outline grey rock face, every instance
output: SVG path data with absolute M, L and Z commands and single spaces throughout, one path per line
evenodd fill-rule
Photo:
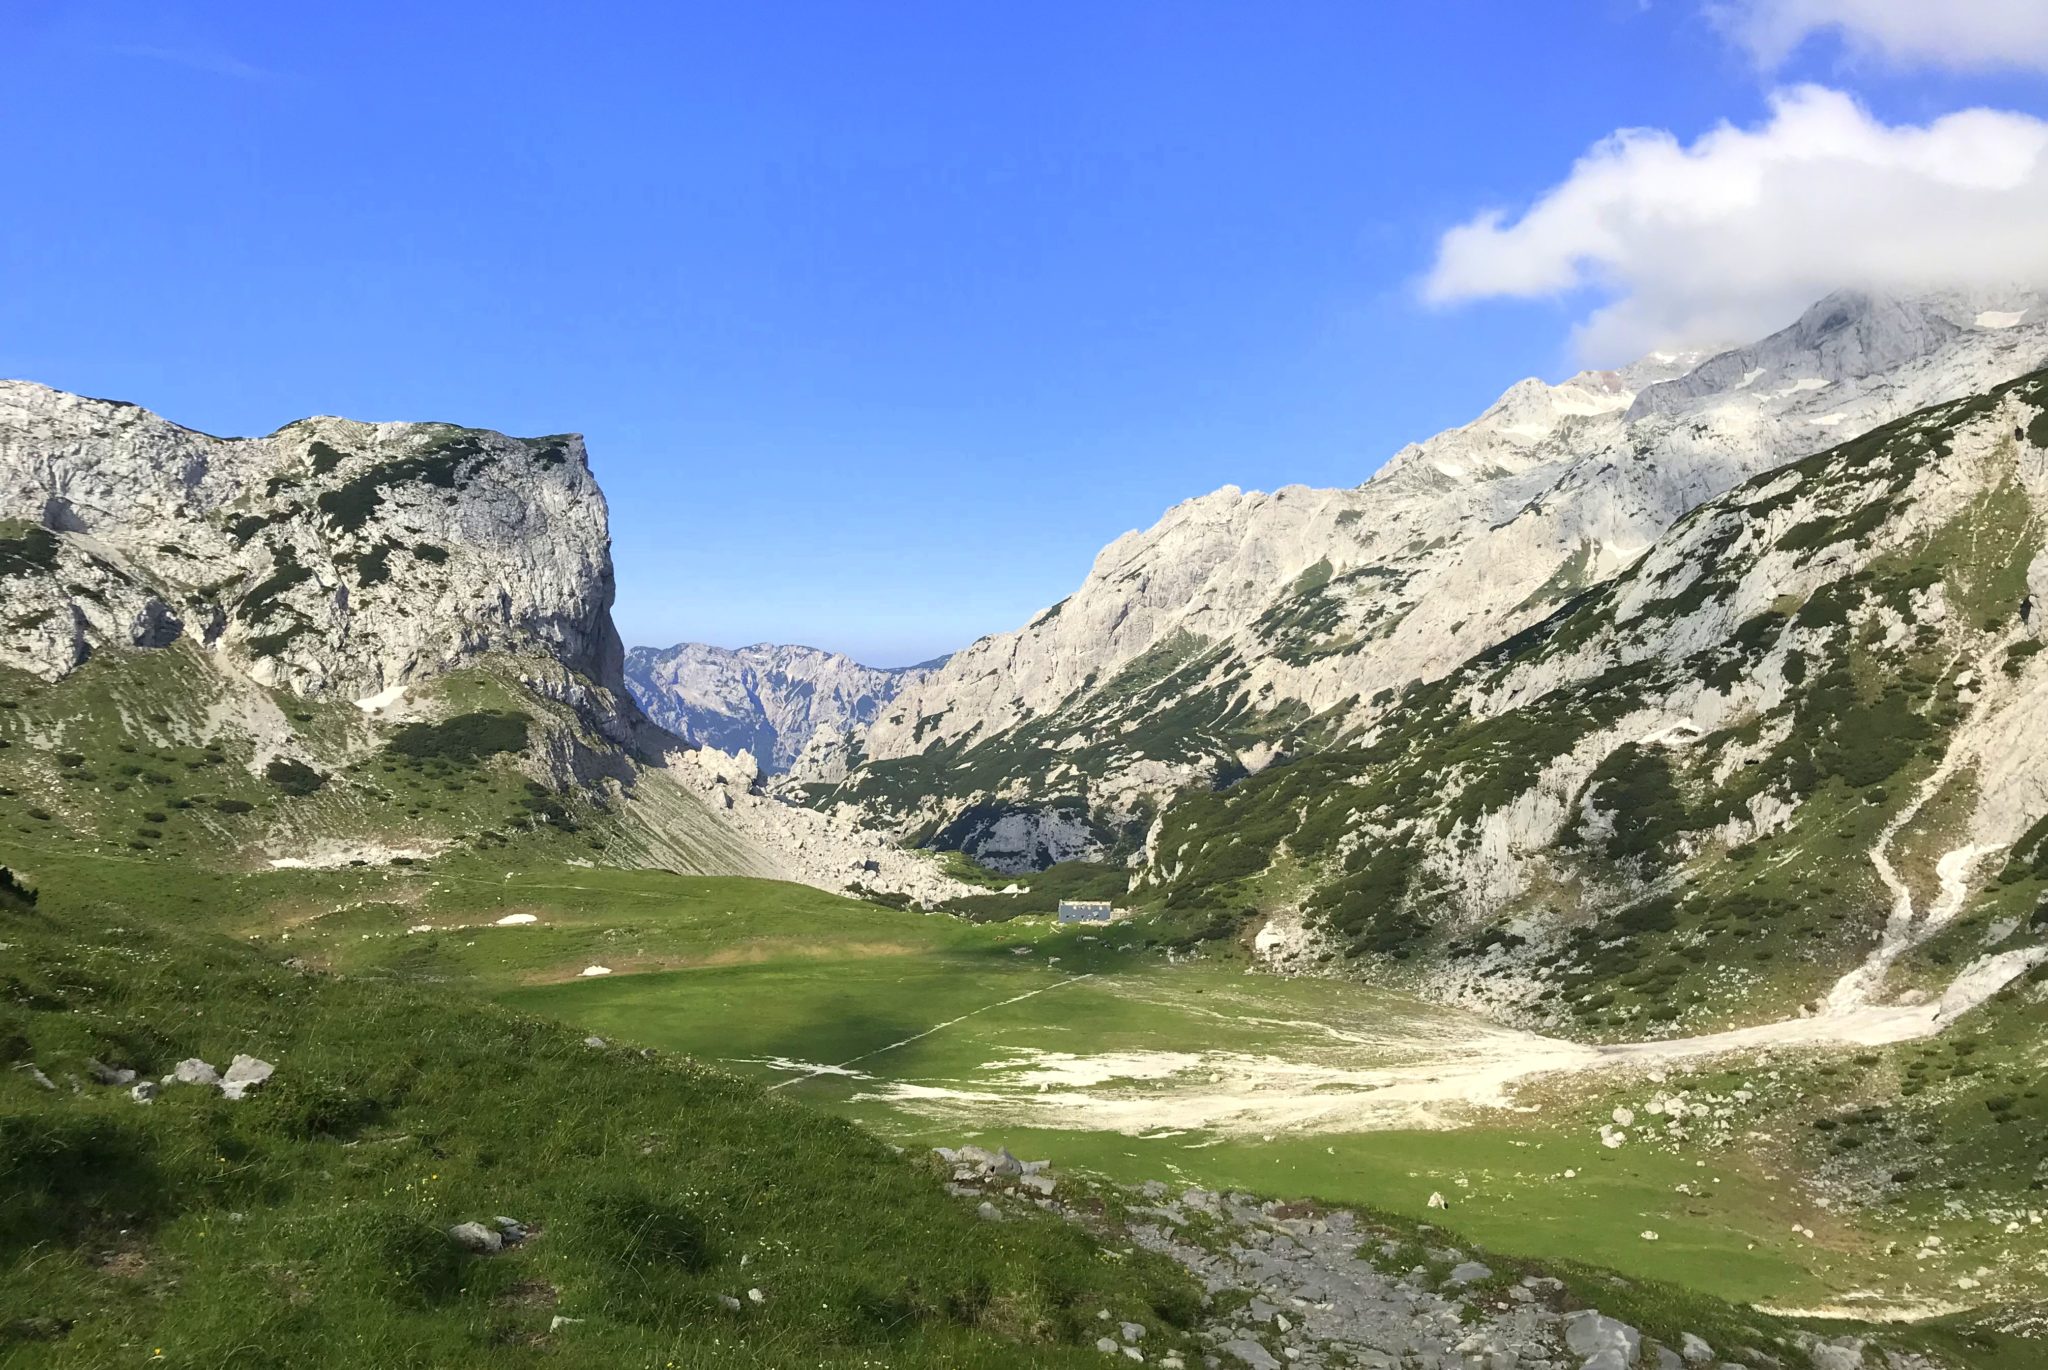
M 808 647 L 760 644 L 734 650 L 687 642 L 664 649 L 637 646 L 625 657 L 625 682 L 650 719 L 693 744 L 756 757 L 767 775 L 786 773 L 818 732 L 833 737 L 868 724 L 903 687 L 928 674 L 939 662 L 900 668 L 871 668 L 840 654 Z
M 52 679 L 63 676 L 101 646 L 159 647 L 188 635 L 260 683 L 308 695 L 368 696 L 492 652 L 546 656 L 604 686 L 619 686 L 623 655 L 609 616 L 613 590 L 605 504 L 574 435 L 525 440 L 442 424 L 359 423 L 335 418 L 308 418 L 262 438 L 222 439 L 188 430 L 137 407 L 6 380 L 0 390 L 0 526 L 29 543 L 31 571 L 8 574 L 9 612 L 26 626 L 0 640 L 0 662 Z

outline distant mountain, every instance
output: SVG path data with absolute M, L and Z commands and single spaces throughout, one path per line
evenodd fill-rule
M 761 644 L 735 649 L 686 642 L 666 649 L 639 647 L 627 654 L 625 683 L 651 719 L 689 741 L 731 753 L 750 752 L 768 775 L 785 773 L 821 729 L 831 738 L 872 723 L 885 703 L 944 663 L 944 658 L 904 668 L 871 668 L 840 654 L 804 646 Z
M 1896 298 L 1842 291 L 1760 343 L 1711 356 L 1656 354 L 1620 371 L 1584 373 L 1556 386 L 1525 379 L 1473 422 L 1402 450 L 1365 485 L 1339 490 L 1219 491 L 1174 507 L 1155 527 L 1112 542 L 1076 593 L 1013 632 L 980 640 L 904 690 L 871 724 L 795 768 L 789 782 L 815 806 L 847 809 L 918 842 L 965 849 L 998 868 L 1019 871 L 1067 857 L 1134 853 L 1158 809 L 1186 787 L 1218 784 L 1377 724 L 1412 685 L 1436 679 L 1629 567 L 1683 514 L 1753 475 L 1843 441 L 1926 405 L 1977 392 L 2048 363 L 2048 308 L 2043 296 Z

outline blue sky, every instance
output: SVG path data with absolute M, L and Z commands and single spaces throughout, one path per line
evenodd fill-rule
M 1530 255 L 1586 256 L 1565 202 L 1566 245 L 1480 233 L 1488 258 L 1424 301 L 1443 235 L 1492 208 L 1515 220 L 1616 129 L 1650 126 L 1687 145 L 1719 124 L 1768 125 L 1773 93 L 1814 81 L 1850 96 L 1877 126 L 1918 126 L 1966 106 L 2013 111 L 2020 141 L 2048 106 L 2041 71 L 1993 34 L 1985 52 L 1914 50 L 1916 38 L 1832 28 L 1780 48 L 1688 3 L 1075 3 L 481 4 L 228 5 L 43 1 L 0 9 L 0 119 L 9 149 L 10 197 L 0 216 L 0 373 L 135 402 L 212 433 L 264 433 L 307 413 L 460 421 L 522 433 L 583 431 L 610 502 L 627 642 L 800 640 L 895 665 L 1012 627 L 1074 588 L 1103 543 L 1218 485 L 1356 484 L 1403 443 L 1469 418 L 1520 375 L 1561 376 L 1614 337 L 1586 326 L 1618 292 L 1641 304 L 1619 338 L 1706 326 L 1700 302 L 1656 296 L 1654 255 L 1620 256 L 1532 290 Z M 1773 317 L 1811 281 L 1809 264 L 1748 303 L 1747 317 Z

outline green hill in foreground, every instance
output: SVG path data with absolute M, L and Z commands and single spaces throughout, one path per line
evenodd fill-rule
M 1076 1352 L 1102 1309 L 1156 1328 L 1162 1341 L 1198 1308 L 1198 1293 L 1171 1263 L 1138 1255 L 1110 1260 L 1081 1230 L 1053 1218 L 990 1224 L 945 1193 L 918 1157 L 905 1158 L 855 1127 L 684 1061 L 585 1045 L 582 1034 L 433 990 L 305 974 L 223 937 L 162 931 L 128 909 L 54 909 L 9 893 L 0 914 L 0 1114 L 0 1363 L 55 1366 L 568 1365 L 1055 1365 L 1099 1360 Z M 238 1103 L 205 1086 L 168 1084 L 150 1105 L 93 1078 L 93 1062 L 161 1077 L 189 1056 L 222 1065 L 239 1052 L 274 1063 L 276 1077 Z M 504 1215 L 532 1228 L 531 1239 L 497 1256 L 468 1256 L 443 1234 L 450 1225 Z

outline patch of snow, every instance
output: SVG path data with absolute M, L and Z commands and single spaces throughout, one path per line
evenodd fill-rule
M 613 973 L 609 967 L 598 965 L 589 965 L 579 972 L 579 977 L 590 977 L 605 976 Z
M 402 685 L 394 685 L 374 694 L 353 701 L 357 708 L 367 713 L 378 712 L 400 701 L 406 695 L 406 687 Z
M 2027 311 L 1996 311 L 1988 310 L 1979 313 L 1973 321 L 1976 327 L 1988 329 L 2006 329 L 2018 325 L 2023 319 Z
M 538 921 L 537 916 L 529 913 L 513 913 L 495 920 L 494 926 L 517 926 L 534 924 Z

